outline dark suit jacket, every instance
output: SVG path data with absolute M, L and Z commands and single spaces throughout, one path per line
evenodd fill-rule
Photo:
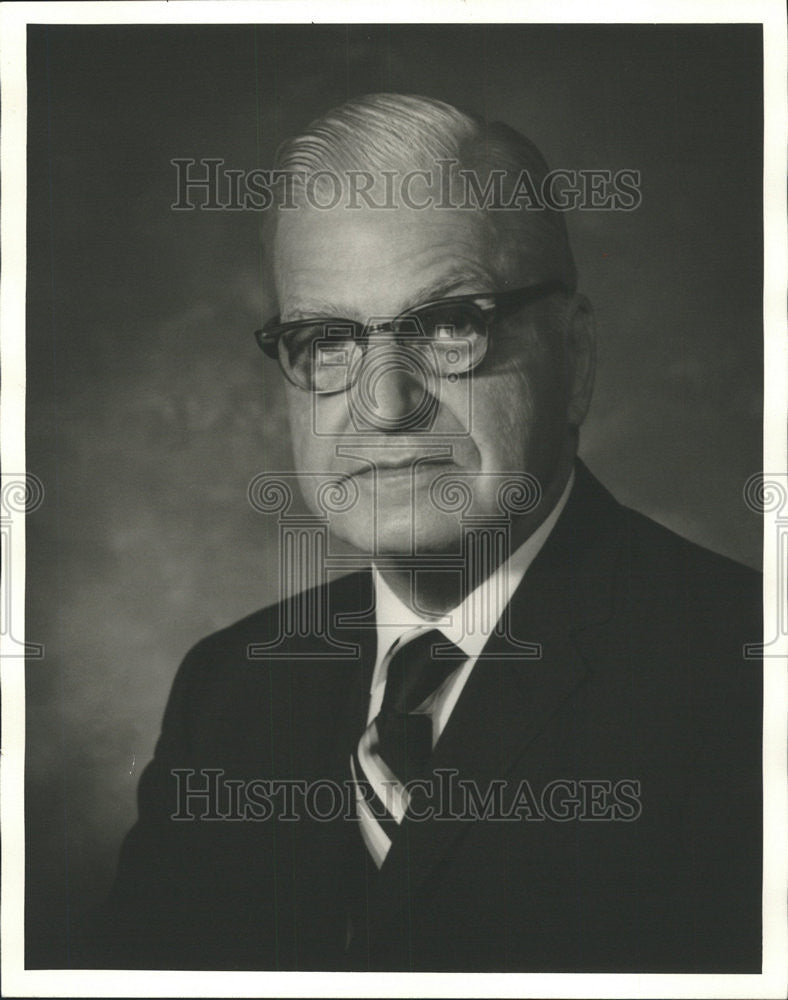
M 761 665 L 742 656 L 742 644 L 761 640 L 760 576 L 688 542 L 616 502 L 580 464 L 575 488 L 552 534 L 513 598 L 510 619 L 515 639 L 541 644 L 541 658 L 522 658 L 506 637 L 493 637 L 471 675 L 431 759 L 431 768 L 475 784 L 482 796 L 497 780 L 505 809 L 525 784 L 534 797 L 517 819 L 469 818 L 404 821 L 380 873 L 368 864 L 354 820 L 308 818 L 296 795 L 292 804 L 299 820 L 284 818 L 281 800 L 268 819 L 243 818 L 230 801 L 227 781 L 262 801 L 265 780 L 325 782 L 311 805 L 327 815 L 333 810 L 325 781 L 347 782 L 349 752 L 365 725 L 376 632 L 371 628 L 370 573 L 359 573 L 331 583 L 323 594 L 329 609 L 362 617 L 336 634 L 358 646 L 359 657 L 331 654 L 327 641 L 308 635 L 291 639 L 292 659 L 248 659 L 247 647 L 275 636 L 283 606 L 265 609 L 201 641 L 187 655 L 175 679 L 154 759 L 139 781 L 139 820 L 125 839 L 112 896 L 89 932 L 89 964 L 149 968 L 543 971 L 747 972 L 761 969 Z M 223 801 L 213 819 L 173 820 L 183 789 L 206 782 L 205 768 L 219 772 Z M 539 818 L 542 796 L 557 787 L 553 814 Z M 571 800 L 582 791 L 596 801 L 573 812 Z M 184 768 L 197 772 L 185 787 Z M 555 814 L 569 801 L 566 820 Z M 354 934 L 346 948 L 350 915 Z

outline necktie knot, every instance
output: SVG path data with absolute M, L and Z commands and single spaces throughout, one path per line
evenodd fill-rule
M 381 708 L 381 717 L 391 713 L 413 713 L 432 694 L 436 691 L 467 657 L 461 650 L 437 629 L 431 629 L 400 645 L 393 654 L 388 666 L 384 696 Z

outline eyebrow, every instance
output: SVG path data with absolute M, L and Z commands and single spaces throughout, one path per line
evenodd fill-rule
M 478 292 L 487 292 L 493 290 L 493 281 L 487 273 L 480 269 L 476 271 L 468 271 L 461 274 L 456 274 L 439 282 L 424 286 L 412 295 L 412 300 L 406 308 L 442 298 L 459 289 L 464 285 L 478 285 L 471 294 Z
M 423 286 L 411 295 L 402 312 L 425 303 L 438 300 L 465 286 L 479 285 L 470 294 L 494 291 L 494 283 L 490 275 L 481 268 L 459 273 L 455 272 L 450 276 Z M 291 320 L 331 318 L 349 318 L 355 310 L 323 301 L 309 303 L 305 306 L 290 311 L 289 316 Z

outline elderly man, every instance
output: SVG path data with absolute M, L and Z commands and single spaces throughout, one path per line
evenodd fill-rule
M 537 149 L 519 133 L 425 98 L 373 94 L 332 111 L 279 150 L 282 175 L 293 179 L 270 227 L 270 257 L 279 310 L 257 337 L 285 375 L 293 450 L 307 505 L 319 521 L 331 491 L 330 530 L 366 567 L 318 584 L 203 640 L 188 654 L 175 680 L 154 759 L 140 781 L 138 821 L 125 840 L 115 885 L 95 933 L 108 965 L 151 967 L 384 970 L 742 972 L 760 969 L 760 672 L 742 648 L 761 634 L 758 576 L 683 539 L 616 502 L 575 457 L 592 390 L 595 352 L 591 306 L 576 292 L 574 266 L 560 212 L 532 202 L 548 171 Z M 493 186 L 505 204 L 484 203 Z

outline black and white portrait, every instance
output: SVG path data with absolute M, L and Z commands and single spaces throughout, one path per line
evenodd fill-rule
M 771 586 L 781 545 L 776 534 L 788 512 L 788 483 L 768 440 L 776 369 L 764 330 L 765 248 L 765 26 L 762 16 L 717 23 L 527 23 L 516 18 L 379 23 L 268 19 L 262 4 L 248 23 L 158 22 L 79 23 L 47 17 L 26 25 L 26 264 L 20 352 L 24 449 L 3 456 L 3 543 L 24 568 L 23 588 L 5 588 L 5 669 L 24 670 L 24 970 L 111 971 L 747 975 L 757 993 L 764 966 L 764 679 L 787 629 Z M 13 547 L 13 507 L 26 517 L 20 556 Z

